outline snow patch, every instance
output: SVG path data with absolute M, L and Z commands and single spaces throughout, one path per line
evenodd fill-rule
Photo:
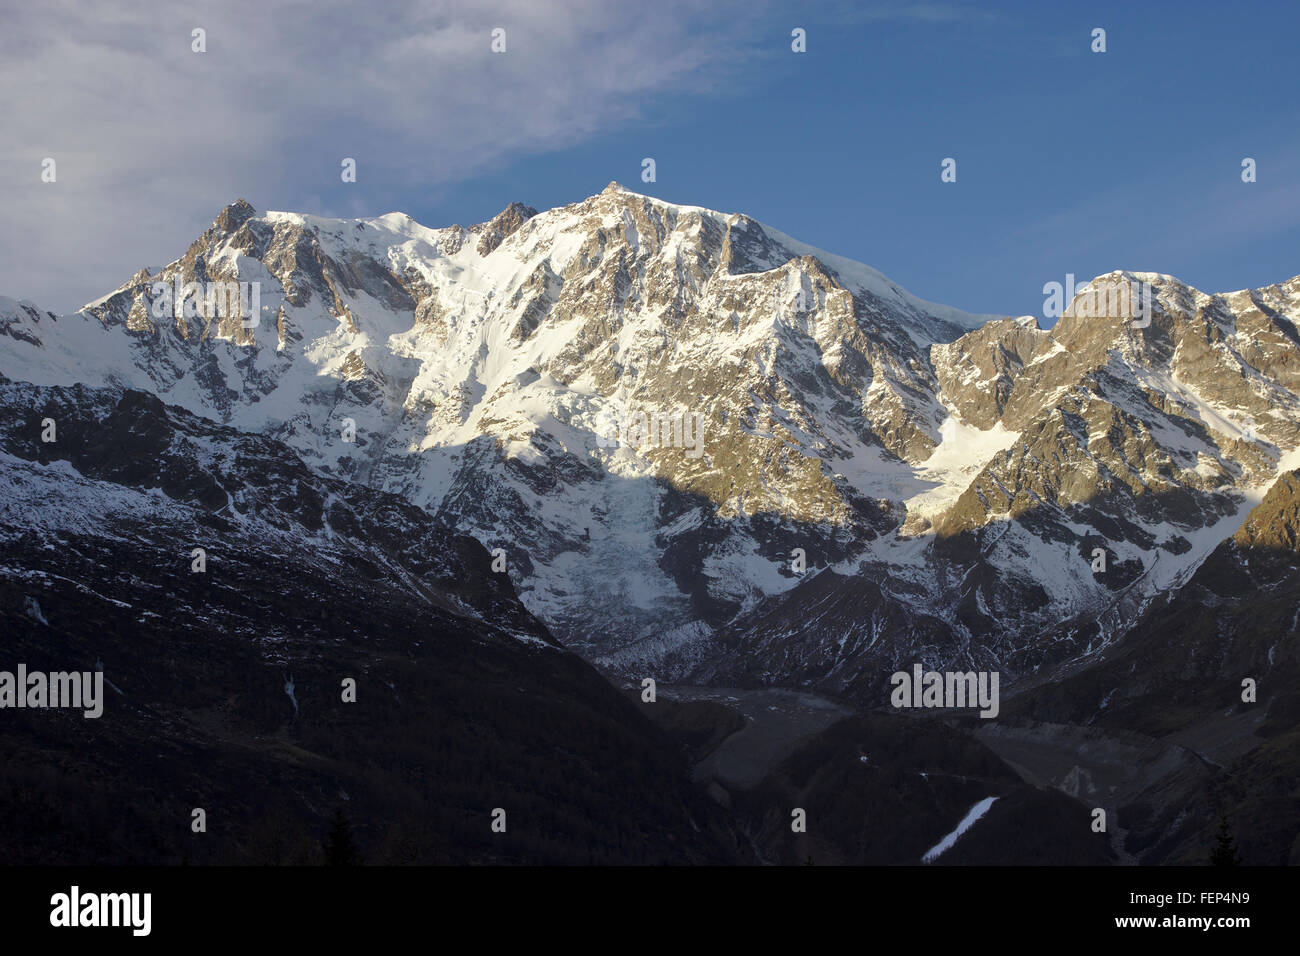
M 931 863 L 955 844 L 959 838 L 984 816 L 998 797 L 987 797 L 975 804 L 952 832 L 948 834 L 922 856 L 922 863 Z

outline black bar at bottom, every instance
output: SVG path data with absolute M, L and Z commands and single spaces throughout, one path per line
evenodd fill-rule
M 785 868 L 569 868 L 0 868 L 0 918 L 7 939 L 72 937 L 84 943 L 118 938 L 127 945 L 181 943 L 374 940 L 405 933 L 433 942 L 449 933 L 488 934 L 495 944 L 506 934 L 537 943 L 556 936 L 577 941 L 595 928 L 663 944 L 699 934 L 767 938 L 774 932 L 816 939 L 825 931 L 860 933 L 864 941 L 891 927 L 920 943 L 1012 939 L 1022 932 L 1055 934 L 1042 939 L 1203 937 L 1229 942 L 1256 931 L 1276 933 L 1295 925 L 1296 871 L 1292 868 Z M 104 898 L 104 894 L 150 894 L 145 936 L 144 896 Z M 113 922 L 119 926 L 71 926 L 75 922 Z

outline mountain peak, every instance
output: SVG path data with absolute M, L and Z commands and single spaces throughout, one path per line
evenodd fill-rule
M 214 221 L 213 226 L 225 232 L 234 232 L 250 219 L 256 216 L 256 209 L 243 198 L 239 198 L 225 207 Z
M 483 226 L 483 234 L 478 244 L 477 250 L 480 255 L 485 256 L 491 253 L 508 237 L 527 221 L 537 215 L 537 210 L 517 201 L 507 206 L 504 210 Z

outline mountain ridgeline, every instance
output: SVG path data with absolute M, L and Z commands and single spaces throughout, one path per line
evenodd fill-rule
M 110 711 L 132 732 L 108 738 L 69 720 L 79 753 L 102 769 L 84 784 L 117 798 L 135 786 L 109 767 L 147 764 L 171 784 L 156 810 L 166 818 L 189 812 L 185 766 L 196 747 L 243 764 L 220 793 L 244 822 L 222 852 L 194 849 L 151 822 L 149 850 L 111 829 L 92 858 L 306 861 L 314 851 L 276 836 L 317 825 L 338 804 L 387 826 L 361 835 L 371 856 L 402 860 L 726 862 L 912 862 L 983 797 L 999 797 L 951 859 L 1014 863 L 988 834 L 1107 805 L 1128 823 L 1129 848 L 1063 839 L 1060 862 L 1112 863 L 1137 847 L 1153 861 L 1199 862 L 1204 829 L 1230 808 L 1243 820 L 1239 841 L 1252 861 L 1297 862 L 1296 827 L 1241 781 L 1266 778 L 1283 794 L 1296 794 L 1300 419 L 1300 276 L 1269 288 L 1208 295 L 1164 274 L 1115 272 L 1093 279 L 1049 330 L 1032 318 L 974 315 L 919 299 L 871 268 L 807 246 L 746 216 L 665 202 L 611 185 L 583 202 L 542 212 L 516 202 L 484 224 L 428 229 L 400 213 L 345 221 L 230 204 L 182 255 L 66 316 L 0 296 L 0 539 L 6 632 L 30 661 L 62 655 L 111 676 Z M 707 799 L 690 778 L 682 724 L 639 710 L 613 682 L 803 688 L 842 701 L 861 715 L 823 732 L 752 788 Z M 935 791 L 942 760 L 862 781 L 872 800 L 916 788 L 922 823 L 882 845 L 855 829 L 792 844 L 763 800 L 836 798 L 843 754 L 892 740 L 921 741 L 966 781 Z M 917 665 L 940 671 L 998 671 L 1008 700 L 996 727 L 938 722 L 918 737 L 886 715 L 890 674 Z M 595 821 L 575 834 L 521 826 L 517 842 L 495 841 L 478 816 L 513 799 L 528 814 Z M 261 776 L 275 780 L 286 824 L 262 831 L 240 788 Z M 46 732 L 29 713 L 6 731 L 37 767 Z M 383 712 L 336 703 L 342 678 L 357 678 Z M 10 811 L 19 816 L 53 811 L 21 802 L 23 764 L 10 762 Z M 1148 293 L 1143 310 L 1095 308 L 1138 286 Z M 419 821 L 431 813 L 455 839 L 431 845 Z M 620 787 L 640 794 L 632 817 L 621 816 Z M 18 855 L 71 852 L 46 843 L 12 848 Z M 730 717 L 686 735 L 714 740 Z M 432 772 L 442 783 L 432 794 L 412 781 Z M 201 575 L 189 567 L 195 547 L 211 562 Z

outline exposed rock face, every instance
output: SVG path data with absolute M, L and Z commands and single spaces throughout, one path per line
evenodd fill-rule
M 1124 758 L 1140 771 L 1110 794 L 1129 833 L 1128 846 L 1148 863 L 1202 864 L 1221 814 L 1230 818 L 1245 861 L 1266 866 L 1300 863 L 1300 828 L 1294 808 L 1300 778 L 1300 512 L 1300 471 L 1284 472 L 1234 534 L 1219 544 L 1181 589 L 1155 599 L 1122 641 L 1081 662 L 1058 681 L 1040 681 L 1008 705 L 1007 718 L 1012 723 L 1047 721 L 1091 725 L 1094 734 L 1141 747 L 1146 759 Z M 1030 732 L 1049 737 L 1042 728 Z
M 1125 632 L 1154 597 L 1177 587 L 1230 534 L 1300 440 L 1300 278 L 1264 289 L 1208 296 L 1168 276 L 1112 272 L 1089 285 L 1107 303 L 1135 282 L 1150 289 L 1150 317 L 1074 302 L 1051 331 L 1029 318 L 975 316 L 918 300 L 872 269 L 808 247 L 747 217 L 663 202 L 611 185 L 595 197 L 540 213 L 516 202 L 482 225 L 428 229 L 397 213 L 366 220 L 328 220 L 231 204 L 179 260 L 131 282 L 75 315 L 56 318 L 5 299 L 0 305 L 0 373 L 46 386 L 76 382 L 140 389 L 230 426 L 287 443 L 313 472 L 393 494 L 500 551 L 524 603 L 563 640 L 625 671 L 820 685 L 876 702 L 881 684 L 899 664 L 956 662 L 1004 670 L 1008 679 L 1108 645 Z M 258 316 L 194 315 L 158 307 L 158 283 L 259 283 Z
M 926 348 L 976 327 L 981 319 L 916 300 L 870 269 L 813 251 L 744 217 L 659 202 L 612 185 L 597 197 L 542 214 L 516 203 L 482 226 L 428 230 L 397 214 L 356 223 L 277 213 L 256 216 L 242 201 L 229 207 L 180 260 L 88 306 L 65 341 L 109 335 L 112 345 L 59 367 L 43 344 L 7 369 L 41 382 L 101 381 L 147 389 L 225 422 L 287 440 L 316 469 L 394 491 L 502 549 L 527 601 L 570 641 L 601 644 L 660 638 L 666 626 L 692 641 L 765 594 L 789 586 L 790 541 L 814 540 L 819 561 L 844 557 L 898 523 L 904 511 L 880 489 L 855 480 L 865 465 L 907 472 L 900 455 L 925 455 L 935 444 L 942 415 Z M 261 282 L 259 323 L 159 310 L 153 283 Z
M 7 540 L 45 532 L 94 534 L 108 541 L 123 535 L 166 541 L 160 548 L 188 566 L 191 546 L 202 546 L 218 562 L 233 548 L 260 548 L 280 559 L 296 549 L 335 565 L 341 575 L 388 576 L 392 587 L 412 599 L 493 627 L 524 642 L 557 646 L 547 629 L 521 607 L 507 577 L 490 573 L 490 556 L 474 541 L 396 496 L 311 471 L 291 450 L 273 438 L 240 432 L 160 401 L 156 396 L 138 391 L 84 387 L 40 387 L 0 380 L 0 405 L 5 411 L 0 437 L 6 480 L 1 498 Z M 42 441 L 45 421 L 57 423 L 53 441 Z
M 1231 539 L 1238 549 L 1265 549 L 1277 552 L 1297 552 L 1300 548 L 1300 473 L 1292 471 L 1283 473 Z
M 715 806 L 689 783 L 688 768 L 675 746 L 589 665 L 562 649 L 525 608 L 482 546 L 397 496 L 314 472 L 285 444 L 264 435 L 243 433 L 136 391 L 85 387 L 38 387 L 0 379 L 0 629 L 5 637 L 5 670 L 23 661 L 36 671 L 103 671 L 102 714 L 91 721 L 72 709 L 5 710 L 0 726 L 0 810 L 10 825 L 0 837 L 5 860 L 25 864 L 308 864 L 321 862 L 320 841 L 335 808 L 347 807 L 359 852 L 367 863 L 745 863 L 754 858 Z M 210 811 L 214 839 L 194 839 L 188 825 L 196 803 Z M 490 807 L 509 806 L 511 831 L 494 835 L 483 822 Z M 46 418 L 57 421 L 56 441 L 41 440 Z M 193 548 L 203 548 L 205 564 L 196 571 Z
M 948 497 L 924 494 L 911 500 L 902 538 L 868 548 L 855 576 L 835 580 L 844 597 L 822 596 L 819 601 L 858 603 L 858 620 L 830 627 L 826 643 L 804 631 L 807 588 L 828 591 L 820 576 L 731 624 L 727 632 L 753 636 L 708 659 L 698 673 L 716 679 L 778 680 L 777 673 L 831 689 L 852 691 L 880 704 L 885 680 L 899 664 L 920 657 L 931 666 L 1000 668 L 1012 678 L 1080 654 L 1092 654 L 1126 632 L 1152 600 L 1182 584 L 1215 545 L 1230 536 L 1297 444 L 1298 399 L 1292 390 L 1297 352 L 1293 318 L 1300 314 L 1300 279 L 1254 292 L 1208 297 L 1168 277 L 1119 273 L 1093 280 L 1099 290 L 1144 282 L 1152 289 L 1149 325 L 1128 316 L 1079 316 L 1072 307 L 1050 332 L 1026 319 L 996 321 L 931 351 L 942 400 L 953 413 L 953 446 L 967 442 L 976 465 L 963 489 Z M 943 443 L 917 470 L 918 477 L 946 452 Z M 1000 449 L 984 442 L 1005 435 Z
M 514 202 L 481 228 L 481 235 L 476 248 L 479 256 L 484 257 L 489 255 L 500 245 L 503 240 L 513 233 L 526 221 L 537 214 L 536 210 L 521 203 Z

